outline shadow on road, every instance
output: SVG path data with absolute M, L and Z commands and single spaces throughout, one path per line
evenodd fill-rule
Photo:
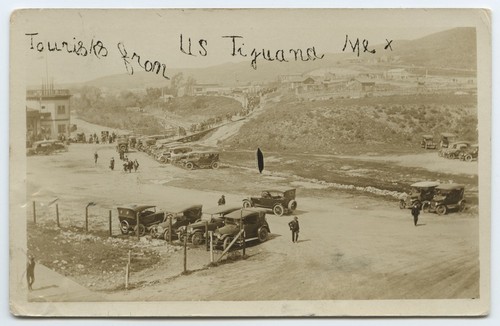
M 33 292 L 38 291 L 40 291 L 51 288 L 56 288 L 60 287 L 57 285 L 48 285 L 50 286 L 45 286 L 38 288 L 33 288 L 32 292 L 33 290 Z
M 422 223 L 418 224 L 420 223 L 417 223 L 416 227 L 424 226 L 427 224 Z
M 298 240 L 297 243 L 306 242 L 311 241 L 311 239 L 305 239 L 301 240 Z

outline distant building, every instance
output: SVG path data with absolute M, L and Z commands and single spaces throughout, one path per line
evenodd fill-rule
M 399 79 L 399 80 L 403 79 L 407 79 L 409 76 L 408 72 L 404 69 L 400 68 L 395 68 L 397 69 L 391 69 L 386 72 L 386 78 L 389 79 Z
M 53 85 L 42 85 L 42 89 L 32 90 L 27 90 L 26 97 L 26 112 L 27 134 L 27 141 L 33 141 L 45 139 L 57 139 L 63 136 L 67 139 L 70 135 L 70 99 L 71 95 L 69 90 L 65 89 L 54 89 Z

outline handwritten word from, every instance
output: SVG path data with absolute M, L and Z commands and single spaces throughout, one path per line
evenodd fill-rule
M 39 52 L 47 51 L 52 52 L 61 52 L 61 51 L 85 57 L 86 56 L 94 55 L 96 58 L 107 57 L 108 53 L 107 49 L 104 45 L 102 41 L 98 40 L 97 41 L 92 38 L 89 44 L 86 44 L 82 41 L 77 41 L 75 37 L 73 37 L 73 42 L 62 41 L 61 43 L 47 41 L 46 43 L 41 41 L 39 41 L 35 38 L 39 33 L 25 33 L 25 35 L 30 37 L 30 49 L 35 51 L 35 49 Z
M 352 52 L 357 54 L 358 58 L 360 55 L 361 49 L 360 45 L 362 46 L 362 53 L 363 53 L 367 52 L 371 54 L 375 54 L 376 50 L 372 48 L 371 50 L 369 47 L 369 42 L 367 39 L 363 39 L 360 44 L 360 40 L 361 39 L 357 38 L 355 39 L 354 44 L 351 40 L 347 34 L 346 36 L 344 46 L 342 50 L 344 52 L 348 46 L 348 43 Z M 390 51 L 392 51 L 392 47 L 391 45 L 393 40 L 387 40 L 386 38 L 386 46 L 385 44 L 384 50 L 390 49 Z
M 165 74 L 166 70 L 166 65 L 156 60 L 154 61 L 147 60 L 143 62 L 141 59 L 140 55 L 135 52 L 129 57 L 128 53 L 123 43 L 119 42 L 117 46 L 122 58 L 125 65 L 126 70 L 129 75 L 134 75 L 134 68 L 131 62 L 132 61 L 136 60 L 137 65 L 147 72 L 152 72 L 158 75 L 162 70 L 161 76 L 167 80 L 171 79 Z
M 308 48 L 304 51 L 301 49 L 290 49 L 286 50 L 282 49 L 276 50 L 262 49 L 262 51 L 253 48 L 249 54 L 252 59 L 251 64 L 252 68 L 256 70 L 257 68 L 257 59 L 260 57 L 266 61 L 289 62 L 290 60 L 299 61 L 313 61 L 317 59 L 322 59 L 325 55 L 317 56 L 315 46 Z M 248 57 L 248 52 L 244 48 L 244 43 L 242 41 L 243 37 L 238 35 L 233 35 L 231 36 L 222 36 L 222 38 L 230 38 L 232 41 L 232 51 L 230 55 L 235 56 Z

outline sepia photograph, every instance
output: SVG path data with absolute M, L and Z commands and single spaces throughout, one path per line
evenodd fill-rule
M 162 317 L 273 316 L 485 316 L 490 308 L 491 122 L 491 12 L 481 9 L 26 9 L 12 12 L 10 24 L 10 217 L 10 312 L 17 316 L 158 316 Z

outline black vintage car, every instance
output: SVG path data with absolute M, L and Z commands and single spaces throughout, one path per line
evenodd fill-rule
M 297 202 L 295 199 L 296 189 L 288 189 L 284 190 L 266 190 L 262 191 L 260 196 L 253 197 L 247 198 L 243 200 L 243 208 L 256 207 L 260 207 L 265 208 L 272 209 L 274 214 L 278 216 L 281 216 L 286 213 L 290 213 L 294 211 L 297 207 Z
M 429 208 L 428 208 L 430 212 L 435 212 L 440 215 L 443 215 L 447 213 L 451 210 L 455 210 L 462 211 L 465 209 L 466 200 L 464 198 L 464 185 L 452 183 L 448 184 L 442 184 L 437 187 L 433 198 L 430 203 Z
M 409 208 L 416 204 L 422 208 L 423 204 L 427 205 L 429 201 L 431 201 L 435 193 L 435 188 L 440 185 L 438 182 L 430 181 L 422 181 L 410 185 L 411 189 L 408 195 L 404 198 L 400 199 L 399 205 L 400 209 Z
M 170 218 L 172 225 L 172 239 L 177 239 L 178 237 L 177 229 L 195 222 L 201 218 L 202 214 L 202 205 L 191 205 L 187 206 L 181 206 L 181 208 L 173 209 L 166 213 L 165 220 L 151 228 L 151 236 L 159 238 L 164 238 L 165 240 L 169 240 L 170 234 Z
M 188 241 L 192 242 L 195 245 L 200 245 L 206 241 L 206 231 L 215 231 L 216 229 L 224 226 L 224 216 L 230 213 L 242 208 L 239 206 L 227 206 L 223 205 L 208 209 L 203 211 L 201 219 L 187 226 L 178 229 L 178 237 L 180 238 L 184 235 L 188 236 Z M 208 228 L 205 231 L 205 225 Z
M 127 206 L 118 207 L 118 215 L 120 223 L 120 229 L 123 234 L 127 234 L 131 231 L 136 231 L 137 223 L 137 216 L 139 216 L 139 235 L 144 235 L 152 226 L 157 224 L 163 222 L 165 216 L 165 212 L 156 212 L 156 206 L 152 205 L 144 205 L 132 204 Z
M 228 214 L 224 217 L 224 221 L 225 225 L 214 232 L 215 242 L 215 246 L 224 249 L 226 249 L 229 245 L 240 232 L 240 224 L 243 225 L 245 236 L 245 242 L 258 240 L 260 242 L 265 242 L 268 238 L 268 234 L 271 232 L 265 216 L 267 212 L 263 209 L 255 208 L 250 208 L 246 209 L 244 208 Z M 243 239 L 241 238 L 236 241 L 239 246 L 243 244 Z

